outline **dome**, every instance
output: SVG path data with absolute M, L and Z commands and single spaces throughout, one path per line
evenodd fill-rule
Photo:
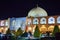
M 46 11 L 43 9 L 39 7 L 35 7 L 37 8 L 33 8 L 33 9 L 29 11 L 28 16 L 28 17 L 32 16 L 30 17 L 37 17 L 48 16 Z

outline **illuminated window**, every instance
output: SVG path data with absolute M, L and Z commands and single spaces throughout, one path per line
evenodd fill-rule
M 59 28 L 60 30 L 60 25 L 58 26 Z
M 52 26 L 50 26 L 48 27 L 48 31 L 51 31 L 52 32 L 54 28 L 53 24 Z
M 40 28 L 41 33 L 42 32 L 46 32 L 47 31 L 47 27 L 44 25 L 43 24 Z
M 54 24 L 55 22 L 55 18 L 54 17 L 50 17 L 48 20 L 48 24 Z
M 39 24 L 38 21 L 38 19 L 36 18 L 33 19 L 33 24 Z
M 60 16 L 58 17 L 57 18 L 57 23 L 60 23 Z
M 8 26 L 8 21 L 6 19 L 5 24 L 5 26 Z
M 46 18 L 41 18 L 40 23 L 41 24 L 46 24 Z
M 1 21 L 1 26 L 4 26 L 4 21 L 5 20 Z

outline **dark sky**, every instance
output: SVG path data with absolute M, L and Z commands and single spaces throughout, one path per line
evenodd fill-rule
M 16 0 L 12 1 L 11 0 L 9 1 L 5 1 L 7 0 L 3 1 L 4 0 L 1 1 L 0 2 L 0 19 L 5 19 L 11 17 L 26 17 L 28 13 L 32 8 L 36 7 L 36 4 L 40 5 L 38 6 L 41 7 L 46 10 L 49 16 L 52 15 L 60 15 L 60 1 L 58 0 L 19 0 L 21 1 Z

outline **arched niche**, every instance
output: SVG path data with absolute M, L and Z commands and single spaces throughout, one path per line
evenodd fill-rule
M 8 21 L 7 19 L 5 22 L 5 26 L 9 27 L 7 26 L 9 26 Z
M 5 26 L 5 23 L 4 25 L 5 21 L 3 19 L 0 23 L 0 26 Z
M 60 25 L 58 25 L 58 26 L 60 30 Z
M 60 16 L 58 16 L 57 19 L 57 23 L 60 24 Z
M 33 20 L 33 24 L 39 24 L 39 22 L 38 18 L 34 18 Z
M 53 17 L 49 17 L 48 20 L 48 24 L 55 24 L 55 18 Z
M 46 33 L 47 29 L 48 28 L 44 25 L 43 25 L 39 28 L 40 30 L 40 32 L 45 33 Z
M 40 20 L 40 24 L 46 24 L 46 18 L 41 18 Z
M 54 29 L 54 25 L 52 25 L 48 27 L 48 31 L 53 32 Z

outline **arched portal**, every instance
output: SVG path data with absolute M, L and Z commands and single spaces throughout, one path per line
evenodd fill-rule
M 48 28 L 44 25 L 43 24 L 40 28 L 40 32 L 45 33 L 46 33 L 47 29 Z
M 48 31 L 53 32 L 54 26 L 52 25 L 48 27 Z

